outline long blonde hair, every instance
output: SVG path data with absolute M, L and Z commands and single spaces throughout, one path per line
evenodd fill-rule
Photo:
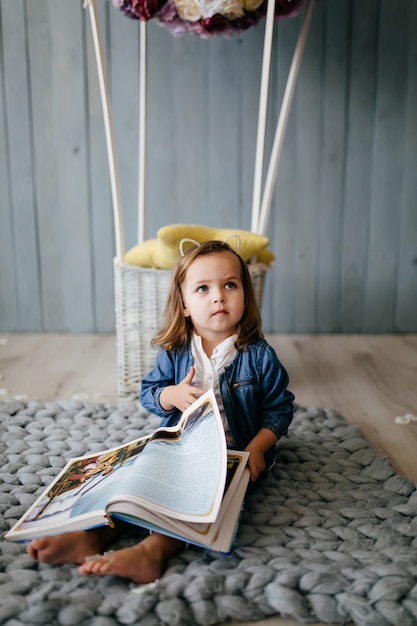
M 238 335 L 235 348 L 241 349 L 263 336 L 260 313 L 255 298 L 250 274 L 246 263 L 228 243 L 215 240 L 210 240 L 190 248 L 179 258 L 172 275 L 169 291 L 164 314 L 164 321 L 162 327 L 152 340 L 152 344 L 170 351 L 183 348 L 189 343 L 193 330 L 191 318 L 184 316 L 181 286 L 185 279 L 188 269 L 196 259 L 204 255 L 221 253 L 226 251 L 235 255 L 239 260 L 241 271 L 241 277 L 245 303 L 244 312 L 237 329 Z

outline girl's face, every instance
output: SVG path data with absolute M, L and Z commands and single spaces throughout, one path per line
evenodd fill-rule
M 217 253 L 213 253 L 197 257 L 187 270 L 185 279 L 181 285 L 181 290 L 184 308 L 184 316 L 190 317 L 195 331 L 200 336 L 217 344 L 235 333 L 244 312 L 244 296 L 239 259 L 231 252 L 226 251 Z

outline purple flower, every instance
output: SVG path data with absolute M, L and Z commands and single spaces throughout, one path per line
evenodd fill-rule
M 190 21 L 180 18 L 174 0 L 113 0 L 113 5 L 122 11 L 125 15 L 134 19 L 147 20 L 154 18 L 175 36 L 181 36 L 187 33 L 193 33 L 201 38 L 206 39 L 218 34 L 229 37 L 246 30 L 260 21 L 266 14 L 267 0 L 266 0 L 255 10 L 245 10 L 241 17 L 231 19 L 220 13 L 217 13 L 211 17 L 194 21 Z M 304 0 L 275 0 L 275 16 L 280 19 L 297 15 L 301 9 Z
M 133 10 L 140 19 L 147 20 L 155 16 L 155 15 L 161 8 L 166 2 L 166 0 L 133 0 L 132 5 Z
M 275 0 L 275 14 L 278 19 L 288 17 L 293 17 L 297 15 L 300 11 L 302 7 L 303 0 Z
M 171 34 L 178 37 L 188 33 L 192 33 L 204 39 L 209 37 L 202 26 L 201 21 L 193 22 L 183 20 L 178 14 L 174 0 L 169 0 L 155 16 L 159 24 L 168 29 Z
M 120 9 L 128 17 L 135 19 L 145 20 L 146 21 L 154 17 L 156 14 L 166 2 L 166 0 L 113 0 L 113 5 Z

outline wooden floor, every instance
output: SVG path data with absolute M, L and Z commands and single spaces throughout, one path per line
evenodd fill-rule
M 374 336 L 354 335 L 272 335 L 267 337 L 290 374 L 291 386 L 298 404 L 336 408 L 350 422 L 358 425 L 369 441 L 381 455 L 389 457 L 397 470 L 417 483 L 417 420 L 401 425 L 395 422 L 396 416 L 417 415 L 417 335 Z M 19 395 L 43 401 L 71 398 L 75 395 L 95 401 L 117 402 L 116 385 L 116 345 L 114 335 L 0 334 L 0 394 Z M 269 618 L 256 625 L 294 626 L 295 622 L 284 618 Z

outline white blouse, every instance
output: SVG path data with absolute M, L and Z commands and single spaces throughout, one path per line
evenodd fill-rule
M 238 335 L 236 334 L 225 339 L 214 349 L 211 358 L 208 357 L 203 348 L 201 337 L 193 332 L 191 343 L 191 349 L 194 362 L 195 373 L 192 384 L 201 388 L 206 391 L 213 388 L 218 405 L 225 432 L 227 445 L 231 446 L 235 445 L 233 439 L 225 412 L 220 393 L 219 384 L 219 376 L 224 370 L 226 366 L 232 362 L 237 352 L 235 345 Z

